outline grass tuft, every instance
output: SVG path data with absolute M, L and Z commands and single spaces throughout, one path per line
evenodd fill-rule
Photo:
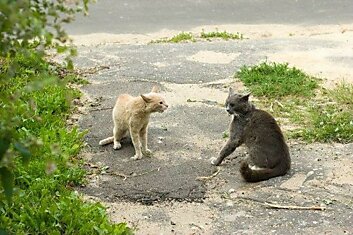
M 214 32 L 207 32 L 207 33 L 203 30 L 200 35 L 200 38 L 207 39 L 216 38 L 220 38 L 224 40 L 230 40 L 228 39 L 236 40 L 243 39 L 243 34 L 239 33 L 229 33 L 225 31 L 221 32 L 218 31 Z
M 195 40 L 194 36 L 190 33 L 188 33 L 182 32 L 170 38 L 163 38 L 158 40 L 152 41 L 150 42 L 153 43 L 172 43 L 189 42 L 194 42 Z
M 199 34 L 195 34 L 182 32 L 170 38 L 163 38 L 156 40 L 151 41 L 150 43 L 172 43 L 189 42 L 193 42 L 200 41 L 200 39 L 205 39 L 210 41 L 211 39 L 218 38 L 225 40 L 239 40 L 244 39 L 243 34 L 239 33 L 229 33 L 225 31 L 221 32 L 217 31 L 213 32 L 205 32 L 204 30 Z
M 239 78 L 249 89 L 253 95 L 260 96 L 264 96 L 270 98 L 278 98 L 286 96 L 296 96 L 309 97 L 313 95 L 315 90 L 318 86 L 317 80 L 298 69 L 294 67 L 293 68 L 289 67 L 287 63 L 282 64 L 276 63 L 272 63 L 264 62 L 260 64 L 253 66 L 244 66 L 237 72 L 235 76 Z

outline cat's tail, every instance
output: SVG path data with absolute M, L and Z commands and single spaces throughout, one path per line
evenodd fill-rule
M 99 145 L 102 145 L 100 146 L 104 145 L 109 144 L 114 142 L 114 137 L 112 136 L 113 137 L 109 137 L 100 141 L 99 140 Z
M 289 169 L 286 167 L 282 166 L 282 164 L 279 165 L 274 168 L 267 168 L 251 169 L 248 164 L 247 162 L 241 162 L 240 172 L 244 179 L 248 182 L 257 182 L 270 179 L 271 178 L 279 176 L 285 175 Z

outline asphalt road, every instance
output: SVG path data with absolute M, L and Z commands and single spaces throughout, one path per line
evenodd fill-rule
M 202 25 L 233 24 L 302 24 L 306 25 L 327 24 L 339 24 L 350 23 L 353 15 L 353 4 L 352 0 L 339 0 L 335 1 L 329 0 L 232 0 L 180 0 L 176 1 L 170 0 L 155 0 L 151 1 L 133 0 L 99 0 L 94 4 L 90 4 L 89 17 L 78 16 L 75 22 L 67 26 L 68 32 L 73 35 L 96 33 L 113 33 L 117 34 L 132 33 L 136 33 L 140 34 L 158 31 L 162 29 L 187 30 L 190 28 Z

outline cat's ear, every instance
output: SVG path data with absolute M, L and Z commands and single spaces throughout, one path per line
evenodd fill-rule
M 152 89 L 151 92 L 158 93 L 160 92 L 160 87 L 155 85 L 155 87 L 154 85 Z
M 234 91 L 230 86 L 229 89 L 229 96 L 234 95 Z
M 142 94 L 140 95 L 145 102 L 148 103 L 152 102 L 152 99 L 145 95 Z
M 248 93 L 244 95 L 241 97 L 242 102 L 243 101 L 248 101 L 249 99 L 249 97 L 251 93 Z

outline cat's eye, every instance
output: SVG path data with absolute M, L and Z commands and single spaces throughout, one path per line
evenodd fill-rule
M 159 104 L 163 104 L 162 100 L 160 103 L 159 101 Z
M 234 104 L 231 103 L 230 105 L 229 103 L 230 107 L 234 107 Z

